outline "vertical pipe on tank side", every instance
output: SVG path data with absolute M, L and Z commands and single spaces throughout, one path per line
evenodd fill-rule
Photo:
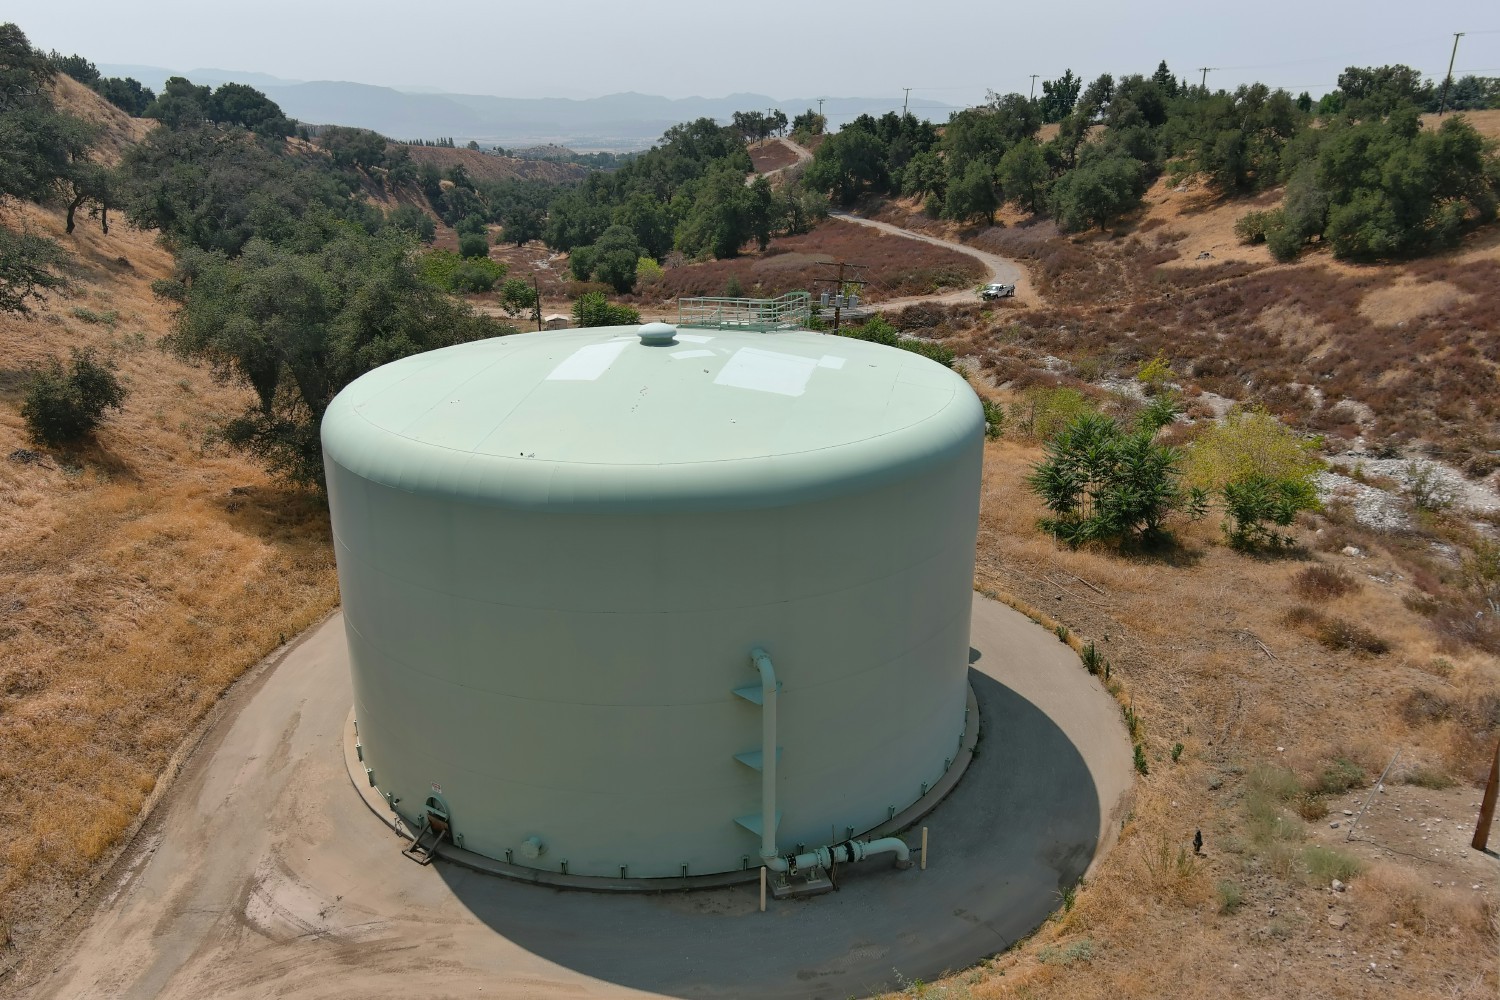
M 757 648 L 752 650 L 751 657 L 761 676 L 762 688 L 762 797 L 761 809 L 762 841 L 760 852 L 762 859 L 777 858 L 776 835 L 777 709 L 777 680 L 771 660 L 764 650 Z

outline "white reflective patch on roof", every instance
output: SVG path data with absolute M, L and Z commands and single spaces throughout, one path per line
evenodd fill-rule
M 747 347 L 736 351 L 714 380 L 715 384 L 789 396 L 803 396 L 813 371 L 820 366 L 817 359 Z
M 674 359 L 681 360 L 702 357 L 714 357 L 714 352 L 710 350 L 701 349 L 697 350 L 689 350 L 674 352 L 670 355 Z
M 594 381 L 604 374 L 630 343 L 626 338 L 583 346 L 556 366 L 546 377 L 546 381 Z

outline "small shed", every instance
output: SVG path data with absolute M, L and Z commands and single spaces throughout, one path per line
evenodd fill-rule
M 572 328 L 572 317 L 566 314 L 554 313 L 544 317 L 544 326 L 545 330 L 557 330 Z

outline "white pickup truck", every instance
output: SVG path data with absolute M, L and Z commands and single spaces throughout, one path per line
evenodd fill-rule
M 1013 297 L 1015 293 L 1015 285 L 996 282 L 985 285 L 979 292 L 980 299 L 991 300 L 1008 297 Z

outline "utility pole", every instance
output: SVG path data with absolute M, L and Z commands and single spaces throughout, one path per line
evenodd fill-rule
M 1200 86 L 1202 89 L 1206 90 L 1206 76 L 1208 72 L 1218 70 L 1214 67 L 1199 67 L 1202 76 Z
M 818 113 L 820 118 L 824 117 L 823 116 L 823 107 L 825 99 L 820 97 L 818 100 Z
M 1446 99 L 1452 79 L 1453 70 L 1459 39 L 1464 36 L 1465 32 L 1455 32 L 1454 41 L 1447 74 L 1444 81 L 1439 113 L 1440 118 L 1444 113 L 1446 108 Z
M 1031 82 L 1030 95 L 1030 99 L 1034 100 L 1034 94 L 1036 81 L 1040 74 L 1031 74 L 1030 77 Z
M 1500 793 L 1500 745 L 1497 745 L 1496 753 L 1482 800 L 1481 810 L 1471 845 L 1477 850 L 1487 851 L 1487 844 L 1496 805 L 1497 793 Z
M 820 262 L 820 266 L 831 268 L 837 266 L 837 276 L 814 279 L 816 285 L 833 285 L 834 323 L 833 330 L 836 334 L 841 326 L 841 315 L 844 302 L 844 288 L 849 285 L 862 288 L 867 282 L 861 278 L 850 276 L 846 278 L 846 269 L 854 271 L 863 271 L 865 265 L 836 262 Z
M 537 277 L 533 274 L 533 286 L 535 298 L 534 309 L 534 317 L 537 324 L 537 329 L 539 333 L 543 328 L 543 316 L 542 312 L 541 299 Z
M 904 88 L 905 96 L 903 103 L 903 118 L 908 114 L 909 98 L 911 87 Z M 1450 68 L 1450 74 L 1451 72 L 1451 66 Z

